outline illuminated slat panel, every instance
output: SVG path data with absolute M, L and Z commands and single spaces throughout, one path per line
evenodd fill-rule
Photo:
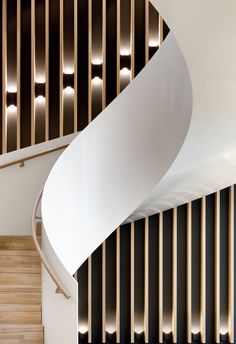
M 104 241 L 102 244 L 102 343 L 106 343 L 106 334 L 107 314 L 107 296 L 108 292 L 106 280 L 107 265 L 107 261 L 106 257 L 107 257 L 106 251 L 107 253 L 106 247 L 107 249 L 107 241 Z
M 215 263 L 214 252 L 215 230 L 215 195 L 213 194 L 206 197 L 206 253 L 207 251 L 206 258 L 206 315 L 207 313 L 206 320 L 206 341 L 208 342 L 214 339 L 214 321 L 215 309 L 214 294 L 215 282 L 214 278 L 215 276 L 214 267 Z
M 121 294 L 120 290 L 121 274 L 121 263 L 120 244 L 120 227 L 119 227 L 116 232 L 116 339 L 117 343 L 120 343 L 120 320 L 121 311 L 120 313 L 121 305 Z
M 149 343 L 149 302 L 150 298 L 149 287 L 149 274 L 150 276 L 149 269 L 149 230 L 150 232 L 149 225 L 149 217 L 145 218 L 144 237 L 144 337 L 145 343 Z
M 236 197 L 236 190 L 235 185 L 231 188 L 234 190 L 230 190 L 235 194 L 231 197 L 233 197 L 233 210 L 234 228 L 234 236 L 233 240 L 234 250 L 233 258 L 232 256 L 234 263 L 234 267 L 231 267 L 233 271 L 232 272 L 234 276 L 232 281 L 231 282 L 233 285 L 234 283 L 234 296 L 232 302 L 233 302 L 232 315 L 233 313 L 231 325 L 233 326 L 234 339 L 232 335 L 232 342 L 235 342 L 236 330 L 236 316 L 235 312 L 236 308 L 236 293 L 235 289 L 236 281 L 236 255 L 235 251 L 236 243 L 235 226 L 236 220 Z
M 103 0 L 92 0 L 92 48 L 91 52 L 92 72 L 91 91 L 92 105 L 91 109 L 92 113 L 92 119 L 96 118 L 101 111 L 103 107 L 103 61 L 103 18 L 102 13 L 103 15 Z
M 168 210 L 163 213 L 163 335 L 172 333 L 172 337 L 173 335 L 172 321 L 173 299 L 172 291 L 173 275 L 173 249 L 172 251 L 173 245 L 173 226 L 172 211 Z
M 192 342 L 192 204 L 191 202 L 187 204 L 187 216 L 186 220 L 187 222 L 186 226 L 187 236 L 187 262 L 186 266 L 187 270 L 187 292 L 186 296 L 187 310 L 187 315 L 186 319 L 187 331 L 186 335 L 187 337 L 187 342 L 190 343 Z M 181 329 L 180 332 L 181 334 Z
M 35 114 L 32 110 L 32 142 L 39 143 L 44 142 L 48 136 L 48 130 L 46 130 L 47 125 L 48 121 L 46 119 L 46 83 L 45 85 L 46 77 L 46 63 L 45 59 L 46 47 L 46 5 L 45 1 L 39 2 L 35 0 L 32 0 L 32 5 L 34 2 L 35 9 L 35 13 L 32 13 L 32 16 L 35 17 L 35 21 L 34 26 L 32 22 L 32 41 L 31 46 L 36 56 L 32 56 L 32 60 L 35 62 L 35 66 L 31 66 L 32 68 L 31 76 L 32 80 L 32 95 L 35 94 L 35 99 L 36 100 L 32 99 L 32 108 L 35 108 Z M 35 76 L 33 73 L 34 70 Z
M 149 20 L 150 16 L 149 9 L 149 0 L 145 0 L 145 64 L 148 63 L 149 59 L 149 37 L 150 33 Z
M 177 295 L 177 282 L 178 254 L 177 256 L 178 252 L 177 231 L 177 218 L 178 220 L 177 208 L 174 208 L 172 212 L 172 322 L 173 342 L 177 344 Z
M 158 294 L 158 305 L 159 303 L 158 312 L 158 317 L 159 343 L 163 343 L 163 213 L 160 213 L 159 216 L 158 237 L 159 245 L 158 250 L 159 255 L 158 264 L 159 262 L 158 269 L 159 287 Z
M 135 225 L 133 221 L 131 224 L 130 243 L 130 342 L 134 344 L 135 338 Z
M 77 275 L 78 285 L 78 291 L 79 301 L 78 308 L 79 314 L 78 318 L 79 322 L 79 326 L 78 330 L 82 335 L 88 331 L 88 259 L 81 267 L 78 271 Z
M 159 48 L 160 40 L 160 33 L 159 26 L 160 22 L 158 13 L 157 12 L 154 7 L 150 4 L 149 5 L 149 29 L 148 42 L 149 58 L 151 58 L 157 50 Z
M 133 80 L 135 76 L 135 7 L 136 3 L 135 0 L 130 0 L 130 7 L 131 5 L 130 12 L 130 44 L 131 62 L 131 80 Z
M 74 77 L 75 73 L 74 60 L 74 0 L 64 0 L 63 9 L 63 60 L 63 109 L 63 135 L 67 135 L 73 133 L 75 124 L 74 119 L 74 100 L 75 96 L 74 85 Z
M 5 143 L 6 147 L 5 151 L 9 152 L 17 149 L 17 119 L 18 117 L 17 104 L 19 101 L 19 96 L 17 97 L 17 78 L 17 0 L 10 1 L 6 1 L 6 27 L 7 31 L 6 42 L 6 55 L 7 61 L 5 66 L 7 75 L 6 87 L 7 93 L 7 107 L 5 119 Z
M 113 232 L 106 241 L 106 293 L 105 297 L 106 303 L 106 314 L 105 333 L 105 343 L 107 339 L 107 335 L 112 336 L 113 340 L 115 340 L 116 332 L 116 255 L 117 257 L 116 248 L 116 232 Z
M 59 127 L 60 123 L 59 118 L 60 88 L 60 52 L 60 0 L 53 1 L 49 1 L 49 138 L 52 139 L 59 137 Z
M 148 291 L 149 295 L 148 300 L 148 322 L 149 342 L 154 343 L 158 342 L 158 302 L 159 284 L 158 273 L 159 251 L 158 242 L 159 242 L 158 238 L 159 228 L 159 219 L 158 215 L 154 215 L 149 218 L 149 233 L 148 258 L 149 262 L 148 275 Z
M 184 205 L 177 208 L 177 291 L 177 330 L 176 328 L 177 334 L 177 338 L 176 342 L 188 342 L 187 337 L 187 320 L 186 322 L 187 316 L 187 240 L 188 236 L 187 227 L 187 205 Z
M 64 0 L 59 0 L 59 136 L 61 137 L 63 136 L 64 128 L 64 102 L 63 85 L 63 81 L 64 61 Z
M 145 65 L 145 1 L 143 0 L 136 0 L 135 3 L 135 45 L 134 49 L 135 55 L 135 76 L 140 72 Z
M 88 343 L 92 343 L 92 257 L 91 255 L 88 259 L 88 296 Z
M 229 272 L 228 267 L 229 261 L 228 257 L 229 249 L 229 218 L 228 214 L 229 204 L 229 188 L 220 191 L 220 333 L 223 334 L 228 332 L 228 322 L 229 306 L 228 302 L 229 296 Z
M 145 220 L 143 219 L 135 222 L 134 231 L 134 324 L 135 340 L 138 340 L 139 336 L 143 338 L 144 332 L 144 307 L 145 275 L 145 268 L 144 264 L 145 248 Z
M 77 80 L 78 84 L 78 96 L 77 94 L 78 108 L 77 120 L 78 122 L 78 130 L 83 130 L 88 123 L 88 117 L 89 117 L 88 113 L 89 101 L 88 97 L 89 85 L 88 86 L 89 80 L 89 45 L 88 47 L 89 39 L 89 34 L 88 30 L 89 26 L 89 10 L 88 12 L 90 1 L 77 0 L 78 10 L 78 37 L 77 41 L 78 47 L 78 76 Z M 81 65 L 84 68 L 80 68 Z
M 204 196 L 201 200 L 201 259 L 201 293 L 200 298 L 201 296 L 200 305 L 200 320 L 201 336 L 201 340 L 204 344 L 206 341 L 206 199 Z
M 22 142 L 21 138 L 23 130 L 20 128 L 24 127 L 23 121 L 22 117 L 23 111 L 21 103 L 23 99 L 21 90 L 22 70 L 22 57 L 23 59 L 22 51 L 24 47 L 22 40 L 23 37 L 22 32 L 22 28 L 23 24 L 22 19 L 22 0 L 17 0 L 17 17 L 16 22 L 17 28 L 16 26 L 17 35 L 16 33 L 17 38 L 16 57 L 17 66 L 16 69 L 17 91 L 17 110 L 16 127 L 17 145 L 17 149 L 20 149 L 24 142 Z M 26 130 L 26 134 L 29 137 L 25 140 L 30 142 L 30 125 L 27 129 L 29 130 L 29 134 Z M 30 56 L 28 51 L 28 57 L 29 65 L 28 67 L 30 71 Z M 30 22 L 30 11 L 27 17 L 29 25 Z M 29 82 L 27 89 L 30 90 L 30 77 Z M 30 93 L 28 90 L 29 98 L 30 100 Z M 28 103 L 29 109 L 31 104 Z M 31 118 L 29 115 L 29 121 Z M 30 41 L 30 34 L 29 39 Z M 27 63 L 27 57 L 26 60 Z
M 20 48 L 20 91 L 20 104 L 20 135 L 21 141 L 20 146 L 23 148 L 31 145 L 31 105 L 30 101 L 31 97 L 31 0 L 21 0 L 21 4 L 20 9 L 21 13 Z
M 201 200 L 197 200 L 192 202 L 192 333 L 200 333 L 200 316 L 201 308 L 200 310 L 201 298 L 201 240 Z
M 78 130 L 78 0 L 74 0 L 74 30 L 73 34 L 74 38 L 74 55 L 73 53 L 74 62 L 73 60 L 74 66 L 74 132 L 77 132 Z
M 117 0 L 110 0 L 106 2 L 106 102 L 108 106 L 114 98 L 115 99 L 117 95 L 117 83 L 116 79 L 117 75 L 117 56 L 114 52 L 116 51 L 117 47 Z
M 49 91 L 49 46 L 50 42 L 49 27 L 49 0 L 45 0 L 45 140 L 49 140 Z
M 120 227 L 120 342 L 125 343 L 129 343 L 131 336 L 131 309 L 130 304 L 131 304 L 130 300 L 131 288 L 130 284 L 131 272 L 130 248 L 131 242 L 131 238 L 130 225 L 125 225 Z
M 121 34 L 121 0 L 117 0 L 116 11 L 116 21 L 117 25 L 116 32 L 116 39 L 117 43 L 116 50 L 116 85 L 117 95 L 121 94 L 120 93 L 120 60 Z
M 220 192 L 215 193 L 215 288 L 214 292 L 215 296 L 215 342 L 218 343 L 220 342 L 220 253 L 221 255 L 220 248 Z
M 121 92 L 130 82 L 131 78 L 131 74 L 133 74 L 134 68 L 134 57 L 133 46 L 132 42 L 134 41 L 134 32 L 132 32 L 132 27 L 134 31 L 134 20 L 132 16 L 133 11 L 134 7 L 134 0 L 120 0 L 120 47 L 117 48 L 120 49 L 116 52 L 119 56 L 119 65 L 120 63 L 118 74 L 119 72 L 118 79 Z M 118 89 L 119 91 L 119 86 Z
M 35 145 L 35 43 L 36 39 L 35 34 L 36 27 L 35 22 L 35 0 L 31 0 L 31 145 Z

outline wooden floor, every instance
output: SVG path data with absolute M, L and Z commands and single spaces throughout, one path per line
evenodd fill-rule
M 41 305 L 41 265 L 31 237 L 6 237 L 0 237 L 0 344 L 43 344 L 43 333 Z

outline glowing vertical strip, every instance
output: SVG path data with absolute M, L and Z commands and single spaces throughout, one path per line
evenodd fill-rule
M 201 198 L 201 297 L 200 301 L 201 305 L 200 310 L 201 336 L 201 339 L 202 343 L 206 343 L 206 197 Z
M 60 47 L 59 58 L 60 62 L 59 81 L 59 102 L 60 129 L 60 137 L 62 137 L 64 133 L 64 103 L 63 86 L 63 82 L 64 52 L 64 0 L 60 0 L 60 19 L 59 23 L 60 41 Z
M 159 306 L 159 343 L 163 343 L 163 213 L 160 213 L 159 216 L 159 296 L 158 300 Z
M 49 140 L 49 0 L 45 0 L 45 65 L 46 71 L 45 90 L 45 141 Z
M 159 14 L 159 40 L 160 46 L 163 42 L 163 20 L 161 16 Z
M 145 218 L 145 276 L 144 293 L 145 291 L 144 300 L 144 329 L 145 339 L 145 343 L 148 343 L 149 341 L 149 218 Z
M 120 343 L 120 227 L 119 227 L 116 232 L 116 331 L 117 335 L 116 340 L 117 343 Z
M 134 232 L 134 222 L 132 222 L 131 225 L 131 267 L 131 283 L 130 288 L 131 295 L 130 299 L 131 305 L 130 303 L 131 322 L 131 343 L 134 343 L 134 325 L 135 318 L 134 320 L 135 314 L 134 304 L 135 300 L 135 287 L 134 283 L 135 277 L 135 270 L 134 272 L 135 266 L 135 260 L 134 262 L 135 257 L 134 256 L 135 244 L 134 239 L 135 241 Z
M 120 1 L 122 0 L 117 0 L 117 95 L 121 94 L 120 93 L 120 50 L 121 32 L 121 6 Z
M 187 342 L 190 343 L 192 342 L 192 204 L 190 201 L 187 206 Z
M 92 257 L 91 255 L 88 259 L 88 343 L 92 343 Z
M 2 152 L 3 154 L 7 152 L 7 117 L 6 119 L 7 113 L 7 101 L 6 97 L 7 91 L 7 0 L 2 0 Z
M 102 96 L 102 108 L 103 110 L 106 106 L 106 0 L 102 0 L 102 59 L 103 63 L 102 74 L 103 81 Z
M 131 27 L 130 31 L 131 37 L 131 80 L 133 80 L 135 76 L 135 0 L 131 0 L 131 20 L 130 18 Z
M 35 116 L 35 0 L 31 0 L 31 145 L 35 145 L 35 132 L 36 128 L 35 121 L 36 121 Z
M 102 245 L 102 343 L 106 343 L 106 241 L 104 241 Z
M 74 0 L 74 132 L 77 132 L 78 128 L 78 0 Z
M 17 149 L 21 149 L 21 0 L 17 0 L 17 125 Z
M 149 60 L 149 0 L 145 0 L 145 63 L 147 64 Z
M 88 0 L 88 122 L 90 123 L 92 120 L 92 86 L 91 82 L 92 76 L 92 67 L 91 63 L 92 55 L 92 0 Z
M 172 274 L 173 272 L 172 291 L 172 302 L 173 306 L 172 313 L 172 321 L 173 341 L 175 343 L 177 343 L 177 208 L 173 208 L 173 223 L 172 227 L 173 229 L 173 233 L 172 237 L 173 237 L 172 247 L 173 252 L 172 253 L 172 263 L 173 269 Z
M 231 186 L 229 190 L 229 308 L 229 340 L 230 344 L 235 342 L 234 337 L 234 186 Z
M 216 343 L 220 343 L 220 192 L 218 191 L 215 195 L 215 341 Z

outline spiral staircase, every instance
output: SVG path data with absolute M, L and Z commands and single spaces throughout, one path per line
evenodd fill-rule
M 0 181 L 5 199 L 0 200 L 2 213 L 1 228 L 5 226 L 16 237 L 17 246 L 20 239 L 15 232 L 19 224 L 27 226 L 32 215 L 33 240 L 42 263 L 42 319 L 45 343 L 95 343 L 99 341 L 93 338 L 91 297 L 92 293 L 91 256 L 101 244 L 106 248 L 106 240 L 116 229 L 116 244 L 120 242 L 120 236 L 126 225 L 131 224 L 130 241 L 135 235 L 135 221 L 145 218 L 145 246 L 149 243 L 150 216 L 157 213 L 158 219 L 153 222 L 159 231 L 157 243 L 159 256 L 158 285 L 158 332 L 154 341 L 163 342 L 234 342 L 235 323 L 234 308 L 235 297 L 234 284 L 235 275 L 234 232 L 234 184 L 236 180 L 235 129 L 235 70 L 236 50 L 234 46 L 236 31 L 234 16 L 236 6 L 232 0 L 225 4 L 214 0 L 192 2 L 181 0 L 175 3 L 170 0 L 151 0 L 152 4 L 164 19 L 171 31 L 153 57 L 128 86 L 106 108 L 103 95 L 100 100 L 103 111 L 92 119 L 93 103 L 89 112 L 91 123 L 79 133 L 63 137 L 70 125 L 60 126 L 61 137 L 38 145 L 22 149 L 0 156 L 1 170 Z M 7 309 L 0 305 L 0 313 L 5 313 L 0 320 L 0 338 L 3 343 L 42 343 L 41 307 L 33 296 L 36 304 L 12 303 Z M 136 327 L 134 300 L 135 247 L 131 243 L 130 262 L 131 266 L 130 342 L 151 342 L 149 321 L 148 294 L 145 291 L 143 327 L 144 337 L 139 337 L 139 331 Z M 163 260 L 169 247 L 172 259 L 171 319 L 168 323 L 162 303 L 163 292 Z M 80 297 L 78 286 L 80 269 L 87 260 L 89 272 L 87 283 L 89 304 L 86 325 L 78 319 Z M 116 294 L 116 305 L 115 342 L 122 342 L 120 318 L 120 294 Z M 106 306 L 102 306 L 102 342 L 114 342 L 114 337 L 109 336 Z M 32 189 L 22 201 L 15 219 L 9 220 L 14 202 L 18 204 L 27 185 Z M 199 264 L 193 266 L 186 257 L 182 264 L 178 254 L 181 249 L 191 258 L 197 252 Z M 199 320 L 194 318 L 191 292 L 199 297 Z M 9 320 L 9 309 L 16 318 L 12 331 L 16 337 L 7 336 L 10 332 L 5 323 Z M 181 275 L 187 292 L 185 310 L 181 308 Z M 19 271 L 19 265 L 15 258 L 13 265 L 8 264 L 9 271 L 0 271 L 0 275 Z M 103 72 L 99 63 L 94 70 L 90 70 L 90 80 Z M 38 280 L 40 273 L 37 260 L 37 278 L 26 263 L 23 273 L 32 275 Z M 164 242 L 168 243 L 166 222 L 171 223 L 170 228 L 172 245 L 164 247 Z M 38 240 L 37 231 L 42 221 L 42 249 Z M 23 326 L 20 331 L 16 320 L 28 322 L 28 333 Z M 214 272 L 211 276 L 215 283 L 208 284 L 207 275 L 213 268 Z M 64 78 L 61 73 L 59 83 L 71 83 L 70 77 Z M 17 195 L 9 187 L 18 183 Z M 191 239 L 199 241 L 199 249 L 195 249 Z M 194 288 L 194 281 L 200 284 L 201 293 Z M 212 290 L 214 295 L 210 305 L 207 298 Z M 116 259 L 116 268 L 119 272 L 121 259 Z M 39 289 L 23 291 L 40 293 Z M 10 144 L 17 148 L 18 140 Z M 212 316 L 210 326 L 206 319 Z M 59 101 L 61 111 L 64 101 Z M 180 236 L 178 228 L 184 228 Z M 87 21 L 92 23 L 92 14 Z M 48 92 L 46 83 L 44 94 Z M 7 96 L 14 101 L 15 96 Z M 25 235 L 23 227 L 20 235 Z M 228 190 L 218 191 L 230 186 Z M 1 229 L 1 236 L 6 233 Z M 181 246 L 181 239 L 186 243 Z

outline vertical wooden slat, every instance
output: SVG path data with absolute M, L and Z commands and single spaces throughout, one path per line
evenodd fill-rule
M 3 154 L 7 152 L 7 131 L 6 133 L 7 125 L 7 104 L 6 100 L 7 84 L 7 0 L 2 0 L 2 150 Z
M 159 14 L 159 44 L 161 45 L 163 42 L 163 20 L 161 16 Z
M 201 201 L 201 302 L 201 311 L 200 315 L 201 329 L 201 339 L 202 343 L 206 343 L 206 199 L 204 196 Z
M 102 245 L 102 343 L 106 343 L 106 241 L 104 241 Z
M 119 343 L 120 343 L 120 227 L 119 227 L 116 232 L 116 342 Z
M 17 0 L 17 125 L 17 149 L 21 149 L 21 136 L 20 138 L 21 132 L 21 0 Z
M 117 95 L 121 94 L 120 93 L 120 51 L 121 33 L 121 5 L 120 0 L 117 0 Z
M 60 44 L 60 51 L 59 55 L 60 63 L 59 81 L 60 85 L 59 90 L 59 99 L 60 103 L 59 107 L 60 125 L 60 137 L 62 137 L 64 133 L 64 104 L 63 85 L 63 80 L 64 52 L 64 0 L 60 0 L 60 17 L 59 24 Z
M 49 0 L 45 0 L 45 67 L 46 71 L 45 86 L 45 140 L 48 141 L 49 139 Z
M 134 228 L 135 225 L 133 221 L 131 224 L 131 248 L 130 252 L 131 256 L 130 262 L 131 264 L 130 269 L 131 267 L 131 277 L 130 284 L 131 282 L 130 289 L 131 294 L 130 296 L 130 300 L 131 304 L 130 305 L 131 325 L 131 343 L 134 343 L 134 325 L 135 309 L 134 310 L 135 303 L 134 305 L 135 299 L 135 287 L 134 283 L 135 279 L 134 272 L 135 274 L 135 260 L 134 262 L 135 256 L 135 237 L 134 239 L 135 232 L 134 234 L 135 226 Z
M 74 0 L 74 132 L 77 132 L 78 130 L 78 0 Z
M 145 343 L 148 343 L 149 341 L 149 218 L 145 218 L 145 276 L 144 293 L 145 291 L 144 300 L 144 329 L 145 339 Z
M 159 331 L 159 343 L 163 343 L 163 213 L 160 213 L 159 216 L 159 296 L 158 300 L 159 298 L 158 304 L 159 302 L 159 317 L 158 315 L 159 321 L 159 327 L 158 325 Z
M 135 76 L 135 0 L 131 0 L 131 20 L 130 18 L 131 27 L 130 31 L 131 35 L 131 80 L 133 80 Z
M 235 336 L 234 331 L 234 276 L 234 225 L 234 186 L 231 186 L 229 190 L 229 308 L 229 327 L 228 325 L 229 331 L 229 340 L 230 344 L 235 342 L 234 337 Z
M 35 131 L 36 127 L 35 120 L 35 0 L 31 0 L 31 145 L 35 145 Z
M 172 321 L 173 341 L 175 343 L 177 343 L 177 208 L 174 208 L 173 211 L 173 225 L 172 223 L 173 228 L 173 232 L 172 236 L 173 240 L 172 246 L 173 245 L 172 249 L 173 251 L 172 257 L 173 275 L 172 280 L 173 278 L 172 284 L 173 282 L 172 289 Z
M 188 343 L 192 343 L 192 204 L 190 201 L 187 206 L 187 339 Z
M 145 0 L 145 63 L 147 64 L 149 60 L 149 0 Z
M 220 342 L 220 193 L 218 190 L 215 195 L 215 342 L 218 343 Z
M 91 255 L 88 259 L 88 343 L 92 343 L 92 257 Z
M 88 11 L 88 122 L 89 124 L 92 120 L 92 86 L 91 82 L 92 76 L 92 63 L 91 65 L 92 59 L 92 0 L 88 0 L 88 6 L 89 4 Z
M 106 105 L 106 0 L 102 0 L 102 57 L 103 65 L 102 74 L 103 80 L 102 97 L 102 109 L 105 109 Z

